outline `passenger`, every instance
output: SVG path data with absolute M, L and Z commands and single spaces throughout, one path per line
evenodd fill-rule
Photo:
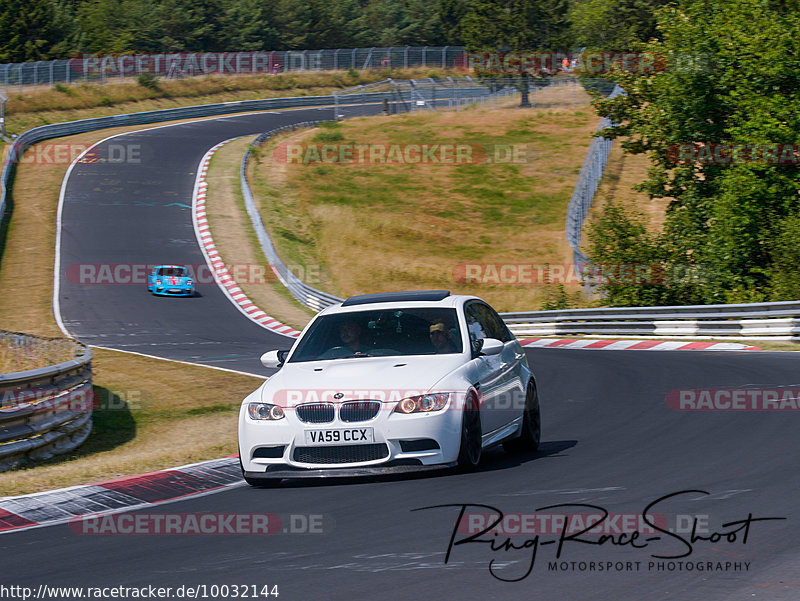
M 449 330 L 443 321 L 437 321 L 430 325 L 430 340 L 437 354 L 444 354 L 456 352 L 456 348 L 451 339 Z

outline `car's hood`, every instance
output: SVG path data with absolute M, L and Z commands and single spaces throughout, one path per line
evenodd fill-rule
M 464 364 L 465 358 L 460 354 L 440 355 L 380 357 L 370 357 L 286 364 L 266 382 L 262 390 L 262 400 L 284 406 L 321 400 L 337 400 L 332 396 L 340 391 L 343 395 L 342 400 L 350 398 L 373 398 L 385 401 L 397 401 L 408 396 L 426 393 L 445 376 Z

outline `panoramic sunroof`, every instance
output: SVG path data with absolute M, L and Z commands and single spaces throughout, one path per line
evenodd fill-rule
M 349 306 L 374 303 L 389 302 L 422 301 L 439 301 L 449 296 L 451 291 L 443 290 L 430 290 L 426 291 L 408 291 L 370 294 L 353 296 L 345 300 L 341 306 Z

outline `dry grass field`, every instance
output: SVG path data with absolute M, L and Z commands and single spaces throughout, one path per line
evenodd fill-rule
M 312 285 L 340 296 L 389 290 L 440 288 L 482 296 L 501 310 L 537 309 L 548 289 L 541 280 L 533 283 L 496 283 L 488 265 L 568 266 L 572 257 L 564 235 L 566 208 L 597 121 L 584 92 L 566 86 L 537 92 L 535 109 L 519 109 L 515 105 L 479 107 L 464 111 L 427 112 L 351 119 L 332 127 L 276 138 L 259 153 L 259 162 L 249 177 L 261 204 L 262 216 L 284 261 L 301 265 L 320 279 Z M 386 162 L 382 164 L 324 163 L 287 164 L 286 144 L 310 144 L 398 145 L 449 144 L 470 146 L 476 159 L 456 165 Z M 516 161 L 490 160 L 499 146 L 523 148 L 525 158 Z M 466 269 L 481 270 L 474 282 L 465 281 Z M 579 284 L 566 281 L 568 291 L 578 291 Z

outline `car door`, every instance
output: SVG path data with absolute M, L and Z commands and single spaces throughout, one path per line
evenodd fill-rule
M 505 349 L 500 354 L 489 356 L 479 356 L 475 360 L 477 367 L 479 390 L 481 405 L 481 422 L 484 436 L 490 434 L 504 425 L 508 420 L 508 410 L 503 410 L 504 406 L 508 404 L 508 399 L 504 398 L 504 389 L 508 387 L 509 378 L 508 374 L 509 368 L 504 362 Z M 488 338 L 494 338 L 497 333 L 488 311 L 488 306 L 478 301 L 470 301 L 465 306 L 465 314 L 470 343 Z
M 502 415 L 503 424 L 507 424 L 522 416 L 525 400 L 527 387 L 524 352 L 521 346 L 500 317 L 490 306 L 482 304 L 493 337 L 504 343 L 504 347 L 500 355 L 503 366 L 503 381 L 501 385 L 501 391 L 496 408 Z

